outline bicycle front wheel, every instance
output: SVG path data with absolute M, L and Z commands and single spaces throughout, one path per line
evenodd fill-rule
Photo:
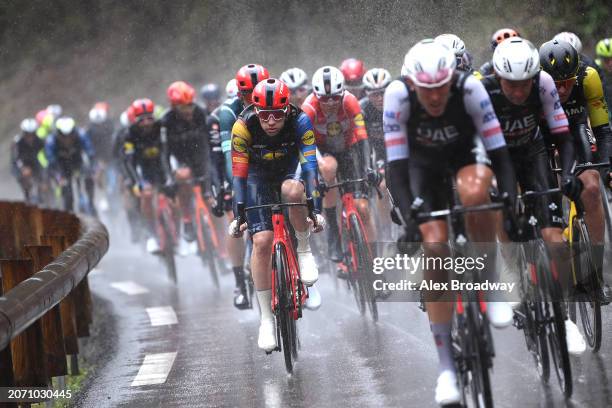
M 483 408 L 493 408 L 493 399 L 491 390 L 490 377 L 489 371 L 492 367 L 492 356 L 490 351 L 492 350 L 492 338 L 489 330 L 487 318 L 479 312 L 479 302 L 475 301 L 469 302 L 467 308 L 468 315 L 467 320 L 468 327 L 472 353 L 471 368 L 472 375 L 471 382 L 471 391 L 473 400 L 476 407 Z
M 602 330 L 601 313 L 601 303 L 599 299 L 600 288 L 601 288 L 594 261 L 590 237 L 584 220 L 575 217 L 573 223 L 572 262 L 574 263 L 578 286 L 575 296 L 580 313 L 582 325 L 585 337 L 589 345 L 594 352 L 598 351 L 601 345 Z
M 373 286 L 372 256 L 365 237 L 365 233 L 362 228 L 357 216 L 351 215 L 350 221 L 353 241 L 355 249 L 355 255 L 357 259 L 357 264 L 360 290 L 362 291 L 366 303 L 374 321 L 378 321 L 378 313 L 377 302 Z
M 208 224 L 207 219 L 203 214 L 200 214 L 200 225 L 202 232 L 202 236 L 204 243 L 204 250 L 200 252 L 200 256 L 204 265 L 208 267 L 211 277 L 213 283 L 216 289 L 219 289 L 220 287 L 218 272 L 215 257 L 213 250 L 213 243 L 210 229 L 212 226 Z
M 170 226 L 170 222 L 172 222 L 171 217 L 164 214 L 163 213 L 160 220 L 162 229 L 164 236 L 161 241 L 163 245 L 162 252 L 162 257 L 167 270 L 168 276 L 176 285 L 177 281 L 177 275 L 175 259 L 174 252 L 174 244 L 172 236 L 172 230 Z
M 286 371 L 290 374 L 293 372 L 293 363 L 297 356 L 296 324 L 293 318 L 293 295 L 290 277 L 291 275 L 285 247 L 280 244 L 276 244 L 274 254 L 274 268 L 276 283 L 276 293 L 278 301 L 278 307 L 276 311 L 277 317 L 277 323 L 280 327 L 280 331 L 285 362 Z

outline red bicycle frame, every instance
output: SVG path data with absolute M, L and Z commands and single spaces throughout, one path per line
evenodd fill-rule
M 293 306 L 292 311 L 293 319 L 296 320 L 300 317 L 299 304 L 304 304 L 307 297 L 307 291 L 298 276 L 299 266 L 293 244 L 285 223 L 284 215 L 280 207 L 273 209 L 272 221 L 274 237 L 272 247 L 272 256 L 274 256 L 274 252 L 278 243 L 285 248 L 289 268 L 288 269 L 289 276 L 287 276 L 287 281 L 291 283 L 292 297 L 291 301 Z M 272 297 L 271 302 L 273 311 L 278 310 L 279 304 L 279 300 L 276 295 L 276 272 L 273 268 L 272 273 Z M 297 293 L 301 293 L 301 297 L 298 301 Z
M 212 220 L 211 214 L 207 206 L 202 197 L 201 191 L 202 191 L 201 187 L 198 183 L 193 186 L 193 193 L 195 197 L 195 219 L 197 227 L 197 239 L 200 252 L 205 252 L 207 249 L 203 234 L 203 226 L 201 220 L 202 219 L 201 215 L 207 220 L 208 228 L 209 228 L 212 245 L 215 249 L 219 249 L 219 242 L 215 227 Z
M 347 192 L 342 195 L 343 210 L 342 208 L 342 221 L 346 229 L 349 233 L 353 231 L 349 221 L 352 215 L 355 215 L 359 223 L 364 235 L 364 239 L 370 258 L 372 258 L 371 248 L 370 248 L 366 230 L 360 215 L 354 203 L 354 196 L 352 192 Z M 351 256 L 353 269 L 357 274 L 358 269 L 356 252 L 352 240 L 348 240 L 348 246 Z
M 178 238 L 176 225 L 174 221 L 173 210 L 168 198 L 163 193 L 159 192 L 157 193 L 156 222 L 157 234 L 159 238 L 159 244 L 162 251 L 166 249 L 168 244 L 173 246 L 177 244 Z M 162 223 L 162 217 L 165 217 L 169 228 L 171 242 L 169 244 Z

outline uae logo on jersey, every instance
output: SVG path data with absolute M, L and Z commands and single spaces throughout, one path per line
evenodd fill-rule
M 442 143 L 442 144 L 446 143 L 455 139 L 459 136 L 459 133 L 455 126 L 451 125 L 438 128 L 417 128 L 417 133 L 420 138 L 426 140 L 427 143 L 436 144 Z
M 335 137 L 341 135 L 342 131 L 342 127 L 340 123 L 338 122 L 331 122 L 327 124 L 327 135 L 330 137 Z

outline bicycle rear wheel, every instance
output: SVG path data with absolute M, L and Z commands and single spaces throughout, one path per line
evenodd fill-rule
M 576 217 L 573 221 L 573 249 L 572 260 L 574 263 L 578 281 L 578 286 L 576 295 L 576 299 L 580 313 L 583 330 L 587 342 L 594 352 L 598 351 L 601 345 L 602 330 L 601 313 L 601 303 L 599 299 L 600 287 L 600 283 L 593 257 L 590 237 L 586 225 L 583 220 Z
M 365 238 L 364 232 L 358 219 L 355 215 L 351 215 L 350 220 L 354 246 L 355 246 L 355 254 L 357 257 L 357 263 L 360 289 L 363 293 L 364 300 L 367 305 L 374 322 L 378 320 L 378 313 L 377 302 L 373 288 L 372 265 L 372 260 L 371 253 Z
M 215 257 L 213 250 L 213 243 L 212 238 L 210 235 L 210 227 L 204 214 L 200 214 L 200 225 L 202 230 L 202 234 L 205 250 L 200 252 L 200 256 L 202 261 L 204 265 L 208 267 L 211 277 L 213 283 L 217 290 L 220 286 L 218 272 Z
M 291 284 L 289 279 L 290 275 L 289 265 L 285 247 L 280 244 L 276 244 L 274 254 L 274 267 L 276 283 L 276 293 L 278 300 L 278 309 L 276 310 L 277 318 L 277 323 L 280 327 L 280 330 L 286 370 L 290 375 L 293 371 L 293 364 L 294 360 L 297 356 L 297 346 L 295 320 L 292 315 L 293 308 L 292 299 L 292 291 Z

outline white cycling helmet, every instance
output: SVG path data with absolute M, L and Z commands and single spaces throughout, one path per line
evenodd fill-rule
M 89 111 L 89 121 L 95 124 L 100 124 L 107 120 L 107 113 L 105 110 L 98 108 L 94 108 Z
M 535 76 L 540 70 L 539 50 L 529 41 L 519 37 L 512 37 L 500 43 L 496 48 L 493 54 L 492 62 L 496 74 L 502 78 L 509 80 L 517 81 L 529 79 Z
M 580 39 L 575 33 L 571 32 L 563 32 L 556 34 L 553 38 L 553 40 L 560 40 L 565 41 L 569 43 L 575 48 L 578 53 L 581 53 L 582 49 L 582 43 Z
M 65 135 L 67 135 L 71 133 L 75 128 L 76 124 L 74 119 L 70 117 L 60 117 L 56 122 L 56 129 L 61 133 Z
M 53 117 L 54 118 L 59 118 L 62 114 L 63 110 L 61 105 L 57 104 L 52 104 L 47 106 L 47 113 L 50 113 Z
M 443 85 L 451 80 L 456 64 L 456 60 L 454 52 L 445 45 L 432 39 L 426 39 L 419 42 L 412 47 L 405 56 L 401 74 L 411 80 L 415 86 L 429 88 L 435 88 Z
M 27 118 L 23 119 L 20 125 L 20 129 L 25 133 L 35 133 L 38 128 L 38 124 L 35 118 Z
M 466 49 L 465 44 L 457 35 L 448 33 L 446 34 L 442 34 L 437 36 L 434 40 L 441 43 L 445 45 L 453 51 L 457 57 L 461 56 L 465 53 Z
M 237 82 L 235 78 L 233 78 L 226 84 L 225 91 L 228 98 L 233 98 L 237 96 L 238 94 L 238 87 Z
M 391 83 L 392 79 L 391 75 L 388 70 L 381 68 L 372 68 L 365 73 L 362 81 L 365 89 L 368 91 L 380 90 L 385 88 Z
M 296 67 L 288 69 L 281 74 L 279 79 L 287 85 L 290 90 L 294 90 L 300 87 L 308 84 L 308 77 L 305 71 L 299 68 Z
M 129 125 L 129 117 L 127 111 L 125 111 L 121 113 L 119 120 L 122 127 L 128 127 Z
M 344 91 L 344 77 L 342 73 L 338 68 L 331 66 L 325 66 L 318 69 L 314 74 L 312 80 L 312 84 L 315 95 L 320 96 L 329 96 L 342 94 Z

